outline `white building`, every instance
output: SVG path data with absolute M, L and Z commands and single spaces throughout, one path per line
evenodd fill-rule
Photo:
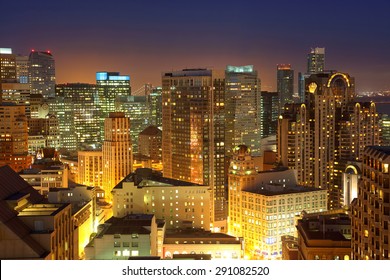
M 101 225 L 96 237 L 85 247 L 85 256 L 87 260 L 115 260 L 113 259 L 125 260 L 130 257 L 153 256 L 158 256 L 157 249 L 157 245 L 158 233 L 156 219 L 154 215 L 134 214 L 119 218 L 112 217 L 103 225 Z
M 163 177 L 158 173 L 146 168 L 139 168 L 136 172 L 129 175 L 112 190 L 113 204 L 113 217 L 122 217 L 129 214 L 137 213 L 154 214 L 156 218 L 165 220 L 167 229 L 172 228 L 201 228 L 206 230 L 210 230 L 210 219 L 211 205 L 210 200 L 211 194 L 208 186 L 203 186 L 196 184 Z

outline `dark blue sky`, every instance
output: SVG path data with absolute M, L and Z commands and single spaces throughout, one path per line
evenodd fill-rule
M 0 47 L 12 47 L 15 53 L 28 54 L 31 49 L 42 50 L 51 50 L 56 60 L 57 82 L 94 82 L 96 71 L 118 71 L 131 76 L 134 90 L 148 81 L 156 85 L 161 84 L 161 72 L 190 67 L 212 67 L 223 70 L 227 65 L 240 65 L 253 64 L 259 72 L 263 90 L 274 90 L 276 83 L 276 63 L 290 63 L 297 73 L 306 69 L 306 55 L 311 47 L 326 47 L 326 68 L 347 72 L 356 78 L 357 91 L 390 89 L 390 1 L 354 1 L 350 0 L 336 1 L 286 1 L 228 1 L 177 1 L 109 1 L 93 0 L 41 1 L 5 1 L 1 5 L 2 14 L 0 18 Z

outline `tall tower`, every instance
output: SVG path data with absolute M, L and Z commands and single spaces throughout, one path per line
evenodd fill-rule
M 18 172 L 29 167 L 32 162 L 32 158 L 28 154 L 28 134 L 27 119 L 25 113 L 25 106 L 12 103 L 0 103 L 0 166 L 8 165 L 16 172 Z
M 66 148 L 69 150 L 77 150 L 85 148 L 96 148 L 101 146 L 101 139 L 102 139 L 100 123 L 100 111 L 97 102 L 97 87 L 91 84 L 75 83 L 68 84 L 60 84 L 56 85 L 56 98 L 50 100 L 50 111 L 58 117 L 60 138 L 61 142 L 61 147 Z
M 31 94 L 42 94 L 44 98 L 55 97 L 55 61 L 53 56 L 50 51 L 38 51 L 32 50 L 29 56 L 29 80 L 30 84 Z
M 0 83 L 9 82 L 15 83 L 16 81 L 16 58 L 14 54 L 12 53 L 12 49 L 10 48 L 0 48 Z
M 260 128 L 261 126 L 261 138 L 267 137 L 271 135 L 276 135 L 278 119 L 279 115 L 278 113 L 279 107 L 279 99 L 278 92 L 273 92 L 261 91 L 261 106 L 260 104 L 261 111 L 261 118 L 260 116 L 261 123 Z
M 390 260 L 390 247 L 389 242 L 390 234 L 389 230 L 390 216 L 390 177 L 389 173 L 390 157 L 390 146 L 367 146 L 364 151 L 362 169 L 362 180 L 358 188 L 358 197 L 352 203 L 352 259 L 357 260 Z
M 104 132 L 105 132 L 103 146 L 103 189 L 105 190 L 105 194 L 111 201 L 111 190 L 126 176 L 132 172 L 132 152 L 130 130 L 130 119 L 126 117 L 124 113 L 118 112 L 111 112 L 108 118 L 105 119 Z
M 307 73 L 310 74 L 314 74 L 321 73 L 325 71 L 325 48 L 321 48 L 317 47 L 316 48 L 312 48 L 310 52 L 307 56 Z
M 351 162 L 361 161 L 364 146 L 379 144 L 379 120 L 374 103 L 358 103 L 353 101 L 355 97 L 354 79 L 347 74 L 338 72 L 314 74 L 306 79 L 306 87 L 305 104 L 299 105 L 301 109 L 286 112 L 279 122 L 278 138 L 279 144 L 279 159 L 282 164 L 298 171 L 298 180 L 300 184 L 328 189 L 328 209 L 334 209 L 340 208 L 343 202 L 343 188 L 342 183 L 343 173 Z M 292 109 L 294 106 L 289 105 Z
M 227 214 L 227 193 L 225 187 L 224 161 L 225 153 L 225 136 L 224 125 L 225 119 L 224 115 L 225 105 L 225 80 L 223 71 L 204 69 L 185 69 L 181 71 L 169 72 L 162 74 L 162 108 L 163 138 L 162 142 L 163 156 L 163 172 L 165 177 L 206 185 L 209 185 L 212 190 L 214 221 L 226 220 Z
M 226 155 L 230 156 L 234 147 L 242 144 L 248 146 L 252 151 L 253 155 L 260 155 L 260 147 L 261 131 L 260 126 L 261 118 L 260 101 L 261 97 L 260 84 L 256 69 L 255 71 L 252 64 L 246 66 L 227 66 L 225 73 L 226 80 L 225 115 L 225 143 Z
M 285 103 L 292 103 L 293 101 L 294 85 L 294 70 L 292 69 L 290 64 L 281 64 L 277 65 L 277 91 L 279 95 L 279 114 L 283 113 L 284 108 Z
M 325 71 L 325 48 L 320 48 L 316 47 L 318 48 L 312 48 L 310 52 L 310 53 L 307 54 L 307 69 L 306 73 L 299 72 L 298 75 L 298 93 L 300 100 L 300 102 L 305 102 L 305 79 L 306 79 L 312 74 L 316 74 L 321 73 Z

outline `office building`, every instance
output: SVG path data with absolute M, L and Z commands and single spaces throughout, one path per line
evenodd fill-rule
M 174 231 L 166 230 L 163 246 L 163 251 L 164 255 L 160 257 L 167 259 L 191 259 L 194 255 L 199 257 L 194 259 L 213 259 L 217 260 L 228 259 L 238 260 L 243 258 L 243 252 L 244 244 L 243 240 L 223 233 L 212 233 L 208 231 L 189 230 Z
M 96 104 L 98 99 L 96 86 L 91 84 L 73 83 L 75 84 L 60 84 L 56 85 L 56 97 L 54 100 L 50 100 L 50 112 L 54 113 L 57 117 L 59 122 L 59 130 L 61 143 L 61 147 L 70 150 L 77 150 L 89 148 L 99 148 L 101 143 L 100 112 L 99 108 Z
M 12 49 L 10 48 L 0 48 L 0 83 L 5 83 L 10 82 L 15 83 L 16 81 L 16 56 L 12 53 Z
M 32 157 L 28 155 L 28 136 L 27 119 L 25 113 L 25 107 L 21 105 L 16 105 L 13 103 L 1 103 L 0 106 L 0 166 L 9 165 L 16 173 L 30 166 L 32 162 Z
M 260 123 L 261 131 L 261 138 L 265 138 L 277 134 L 277 128 L 279 113 L 278 115 L 279 109 L 279 99 L 278 92 L 273 92 L 261 91 L 261 106 L 260 104 L 261 111 L 260 119 L 261 125 Z
M 316 74 L 321 73 L 325 71 L 325 48 L 320 48 L 316 47 L 318 48 L 311 48 L 311 50 L 307 55 L 307 70 L 305 73 L 299 72 L 298 75 L 298 92 L 299 98 L 301 103 L 305 102 L 305 80 L 310 77 L 311 74 Z
M 96 72 L 96 84 L 98 91 L 98 100 L 97 104 L 99 108 L 100 112 L 100 119 L 101 135 L 105 134 L 103 129 L 105 120 L 109 115 L 110 112 L 116 112 L 119 110 L 116 106 L 116 99 L 122 96 L 126 97 L 131 95 L 130 76 L 126 75 L 122 75 L 118 72 Z
M 281 237 L 285 235 L 291 235 L 296 236 L 294 217 L 304 211 L 308 213 L 326 211 L 327 191 L 312 187 L 305 187 L 297 185 L 295 171 L 284 168 L 261 172 L 257 172 L 254 167 L 254 162 L 249 149 L 243 145 L 237 147 L 230 163 L 229 172 L 229 234 L 238 237 L 243 237 L 245 244 L 245 253 L 247 258 L 274 259 L 280 259 L 282 256 L 282 241 Z
M 138 152 L 142 155 L 150 157 L 151 161 L 155 163 L 158 163 L 162 161 L 162 132 L 158 127 L 151 125 L 146 128 L 139 134 L 138 139 Z
M 30 88 L 31 94 L 42 94 L 44 98 L 55 97 L 55 61 L 53 56 L 50 51 L 39 51 L 31 50 L 29 57 L 29 62 L 28 66 L 29 70 L 29 78 Z
M 124 113 L 116 112 L 111 112 L 108 118 L 105 119 L 104 132 L 105 130 L 103 146 L 103 180 L 102 182 L 106 197 L 111 202 L 111 190 L 125 177 L 132 172 L 132 144 L 130 134 L 130 119 L 126 117 Z
M 277 67 L 277 89 L 279 100 L 279 114 L 281 114 L 284 110 L 284 108 L 285 104 L 294 102 L 293 101 L 294 87 L 294 70 L 292 69 L 290 64 L 278 64 Z
M 230 156 L 234 147 L 241 144 L 247 145 L 255 156 L 260 154 L 260 144 L 261 134 L 260 123 L 261 119 L 260 100 L 261 96 L 260 91 L 260 81 L 257 72 L 251 64 L 246 66 L 227 66 L 225 73 L 226 83 L 224 104 L 225 108 L 225 143 L 226 155 Z
M 101 150 L 88 150 L 84 151 L 78 151 L 78 183 L 83 185 L 90 186 L 94 186 L 103 187 L 103 180 L 102 182 L 103 175 L 103 154 Z
M 315 48 L 311 48 L 311 50 L 309 54 L 308 52 L 307 59 L 307 73 L 310 74 L 314 74 L 321 73 L 325 71 L 325 48 L 321 48 L 317 47 Z
M 116 112 L 124 112 L 126 117 L 130 118 L 131 124 L 131 130 L 130 130 L 133 152 L 138 153 L 139 152 L 138 145 L 138 137 L 141 132 L 150 125 L 150 113 L 148 100 L 146 95 L 141 96 L 118 96 L 115 101 L 116 107 Z
M 348 213 L 342 211 L 332 211 L 321 213 L 316 213 L 308 214 L 304 213 L 302 218 L 297 221 L 298 241 L 298 260 L 351 260 L 351 219 Z
M 167 230 L 168 229 L 182 228 L 180 229 L 194 228 L 210 230 L 211 197 L 209 187 L 164 177 L 159 173 L 146 168 L 139 168 L 134 173 L 130 174 L 123 180 L 112 190 L 113 202 L 113 217 L 121 217 L 134 213 L 154 214 L 156 218 L 165 220 Z
M 51 147 L 51 148 L 60 149 L 60 140 L 59 121 L 57 117 L 53 114 L 49 114 L 44 118 L 30 118 L 26 121 L 28 121 L 28 132 L 29 136 L 42 136 L 46 142 L 42 148 Z M 33 151 L 30 153 L 36 154 L 37 150 Z
M 167 72 L 162 75 L 163 150 L 163 173 L 165 177 L 186 181 L 208 186 L 212 189 L 214 221 L 225 221 L 227 216 L 227 193 L 225 187 L 225 174 L 224 170 L 225 160 L 225 115 L 225 83 L 224 72 L 219 72 L 215 70 L 201 69 L 185 69 L 181 71 Z
M 352 203 L 352 259 L 357 260 L 390 260 L 389 232 L 390 210 L 390 178 L 389 174 L 390 154 L 390 146 L 367 146 L 364 151 L 362 165 L 362 179 L 358 189 L 358 197 Z
M 160 87 L 153 87 L 151 93 L 147 96 L 149 104 L 150 112 L 150 124 L 156 126 L 160 128 L 162 127 L 162 88 Z
M 16 55 L 15 57 L 16 71 L 16 81 L 19 83 L 25 84 L 29 84 L 29 56 L 20 55 Z
M 127 260 L 131 257 L 140 257 L 157 256 L 157 224 L 155 216 L 152 214 L 133 214 L 121 218 L 111 217 L 105 224 L 101 225 L 96 237 L 85 247 L 85 258 L 88 260 Z

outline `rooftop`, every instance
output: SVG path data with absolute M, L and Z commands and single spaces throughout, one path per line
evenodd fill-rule
M 257 186 L 243 190 L 245 192 L 254 193 L 263 195 L 268 196 L 281 195 L 297 193 L 301 193 L 319 191 L 324 191 L 324 189 L 321 189 L 313 187 L 299 186 L 300 185 L 293 186 L 289 186 L 283 187 L 282 185 L 278 184 L 266 184 L 268 185 L 261 186 Z
M 200 185 L 189 182 L 168 178 L 163 177 L 161 173 L 148 168 L 138 168 L 135 172 L 128 175 L 119 183 L 115 187 L 114 189 L 121 189 L 123 182 L 134 182 L 134 185 L 141 187 L 158 186 L 202 186 Z
M 70 204 L 57 204 L 45 203 L 43 204 L 34 204 L 27 207 L 20 211 L 18 215 L 19 217 L 26 216 L 54 216 L 69 205 Z
M 150 136 L 161 135 L 162 133 L 162 131 L 157 127 L 153 125 L 152 125 L 150 126 L 149 126 L 142 131 L 139 135 L 146 135 Z

